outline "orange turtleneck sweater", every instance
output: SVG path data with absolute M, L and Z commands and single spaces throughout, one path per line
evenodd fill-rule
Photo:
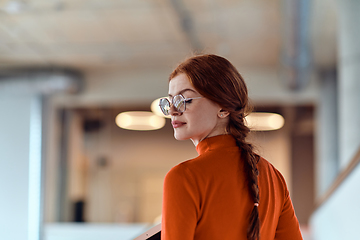
M 246 234 L 249 222 L 249 217 L 254 205 L 250 195 L 243 162 L 240 157 L 240 152 L 235 140 L 231 135 L 220 135 L 205 139 L 198 144 L 196 148 L 199 156 L 191 160 L 186 161 L 172 168 L 167 174 L 164 181 L 164 186 L 161 240 L 247 240 Z M 298 223 L 284 178 L 269 162 L 261 158 L 258 164 L 259 176 L 259 189 L 260 193 L 259 212 L 261 228 L 260 233 L 260 240 L 302 240 Z

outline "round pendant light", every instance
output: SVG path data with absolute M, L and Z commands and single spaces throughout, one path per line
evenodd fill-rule
M 130 111 L 128 112 L 123 112 L 117 115 L 115 121 L 118 126 L 125 129 L 132 130 L 137 130 L 141 131 L 154 130 L 162 128 L 165 124 L 165 119 L 162 117 L 158 116 L 151 112 L 141 111 Z

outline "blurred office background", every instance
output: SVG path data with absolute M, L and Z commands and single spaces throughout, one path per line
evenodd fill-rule
M 128 111 L 150 111 L 150 105 L 156 99 L 167 95 L 167 77 L 177 63 L 194 53 L 214 53 L 229 58 L 246 80 L 255 111 L 281 114 L 285 121 L 280 129 L 268 131 L 253 131 L 249 137 L 259 152 L 279 169 L 286 179 L 305 240 L 360 239 L 359 221 L 360 139 L 360 1 L 352 0 L 130 0 L 2 0 L 0 7 L 0 238 L 6 240 L 132 239 L 157 222 L 161 213 L 163 177 L 172 166 L 198 155 L 190 141 L 176 141 L 168 118 L 159 130 L 140 131 L 123 129 L 115 124 L 117 114 Z

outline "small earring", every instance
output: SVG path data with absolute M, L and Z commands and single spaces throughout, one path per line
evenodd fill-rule
M 224 114 L 219 115 L 222 117 L 223 115 Z

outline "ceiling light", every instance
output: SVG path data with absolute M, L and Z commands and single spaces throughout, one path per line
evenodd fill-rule
M 284 119 L 281 115 L 273 113 L 267 113 L 256 112 L 249 114 L 246 118 L 247 126 L 253 131 L 265 131 L 276 130 L 282 128 L 284 124 Z
M 163 114 L 159 106 L 159 100 L 162 98 L 157 98 L 159 99 L 155 99 L 151 104 L 151 111 L 155 114 L 159 116 L 167 118 L 171 118 L 171 115 L 166 116 L 166 115 Z
M 138 130 L 143 131 L 150 130 L 154 130 L 162 128 L 165 124 L 165 119 L 162 117 L 156 115 L 151 112 L 134 111 L 131 111 L 127 112 L 123 112 L 117 115 L 115 121 L 118 126 L 125 129 L 132 130 Z

